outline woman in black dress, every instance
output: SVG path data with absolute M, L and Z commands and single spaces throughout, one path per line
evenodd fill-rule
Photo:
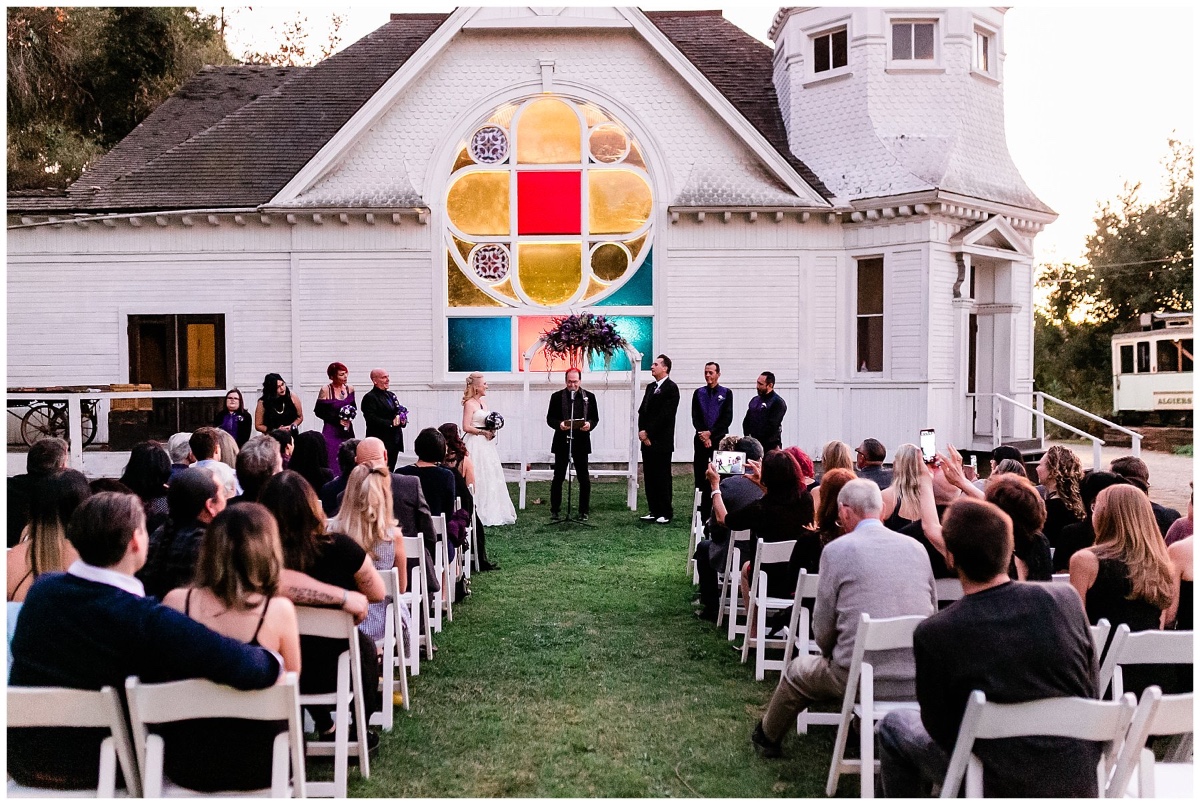
M 459 499 L 463 508 L 469 511 L 475 511 L 471 487 L 474 483 L 474 468 L 468 451 L 463 441 L 457 424 L 450 422 L 442 424 L 438 429 L 446 440 L 446 456 L 441 465 L 454 473 L 456 495 Z M 487 559 L 484 527 L 476 511 L 474 518 L 476 541 L 475 548 L 478 552 L 481 573 L 499 568 Z
M 147 532 L 152 533 L 168 519 L 167 486 L 171 472 L 171 459 L 163 443 L 156 441 L 147 441 L 135 445 L 130 453 L 130 457 L 120 481 L 141 499 L 145 511 Z
M 303 421 L 303 414 L 300 401 L 296 394 L 292 392 L 279 374 L 272 373 L 265 376 L 261 399 L 257 403 L 254 418 L 255 429 L 264 434 L 276 429 L 289 429 L 295 432 Z
M 1014 542 L 1014 552 L 1010 560 L 1009 575 L 1014 580 L 1048 582 L 1052 580 L 1052 564 L 1049 543 L 1041 531 L 1046 517 L 1045 505 L 1037 491 L 1024 475 L 1004 474 L 997 477 L 994 473 L 987 486 L 986 499 L 1008 514 L 1012 522 Z
M 288 466 L 290 470 L 299 474 L 310 483 L 314 491 L 319 494 L 322 487 L 334 477 L 328 465 L 328 454 L 326 440 L 319 431 L 307 431 L 296 436 L 294 449 Z
M 1080 493 L 1083 471 L 1078 457 L 1067 447 L 1055 444 L 1046 452 L 1037 466 L 1038 479 L 1047 492 L 1046 501 L 1047 516 L 1043 531 L 1051 547 L 1058 549 L 1063 528 L 1083 520 L 1086 514 Z

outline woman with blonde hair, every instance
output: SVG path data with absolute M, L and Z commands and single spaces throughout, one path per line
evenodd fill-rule
M 1043 531 L 1051 546 L 1055 548 L 1059 547 L 1061 531 L 1067 526 L 1085 520 L 1086 512 L 1080 492 L 1083 475 L 1082 467 L 1078 457 L 1067 446 L 1053 445 L 1048 449 L 1037 466 L 1038 479 L 1047 492 L 1046 499 L 1047 516 Z
M 73 513 L 92 493 L 86 477 L 76 470 L 66 469 L 33 485 L 29 500 L 30 522 L 22 531 L 20 542 L 7 552 L 7 602 L 22 602 L 34 581 L 42 574 L 65 571 L 78 557 L 78 553 L 66 537 L 66 527 Z
M 892 484 L 882 492 L 883 501 L 882 520 L 884 525 L 891 530 L 899 532 L 904 527 L 922 518 L 922 478 L 929 474 L 919 447 L 910 443 L 899 446 L 895 454 Z M 930 488 L 928 504 L 935 507 Z
M 294 604 L 281 593 L 282 551 L 278 527 L 269 510 L 256 503 L 246 503 L 224 510 L 209 524 L 201 542 L 195 576 L 190 586 L 169 591 L 162 603 L 229 638 L 275 651 L 282 657 L 285 672 L 301 671 L 300 640 Z M 186 788 L 208 792 L 262 789 L 270 785 L 274 737 L 286 728 L 286 721 L 246 721 L 233 718 L 209 718 L 172 724 L 161 730 L 167 742 L 165 775 Z
M 1176 603 L 1174 573 L 1148 497 L 1136 487 L 1116 484 L 1105 489 L 1097 497 L 1093 513 L 1096 545 L 1073 554 L 1070 561 L 1070 581 L 1079 594 L 1090 622 L 1094 624 L 1101 618 L 1107 618 L 1114 630 L 1120 624 L 1127 624 L 1131 631 L 1154 630 L 1174 620 Z
M 835 440 L 829 442 L 822 448 L 821 459 L 821 465 L 822 473 L 816 486 L 811 489 L 815 508 L 821 510 L 821 488 L 825 481 L 825 477 L 833 470 L 841 469 L 849 471 L 852 476 L 856 476 L 852 451 L 848 444 Z M 833 504 L 834 515 L 836 518 L 836 500 Z M 833 495 L 836 499 L 836 490 Z
M 478 517 L 485 526 L 507 525 L 516 522 L 516 514 L 508 489 L 498 451 L 493 443 L 496 436 L 496 428 L 491 427 L 488 422 L 489 412 L 486 396 L 488 386 L 483 374 L 479 372 L 472 372 L 467 378 L 462 402 L 463 410 L 462 428 L 464 433 L 463 442 L 467 450 L 474 460 L 475 478 L 474 498 Z
M 405 593 L 407 586 L 406 568 L 407 559 L 401 538 L 403 534 L 393 514 L 393 500 L 390 475 L 383 462 L 357 465 L 350 474 L 337 516 L 328 522 L 328 530 L 346 534 L 366 551 L 374 567 L 382 573 L 390 570 L 394 567 L 399 569 L 399 593 Z M 360 630 L 373 640 L 378 641 L 384 638 L 386 610 L 389 600 L 370 604 L 366 620 L 359 626 Z M 407 630 L 407 609 L 401 605 L 400 609 Z

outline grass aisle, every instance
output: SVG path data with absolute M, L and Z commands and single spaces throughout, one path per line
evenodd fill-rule
M 721 633 L 692 616 L 693 588 L 683 569 L 688 525 L 682 514 L 691 498 L 691 478 L 678 477 L 674 494 L 680 516 L 671 526 L 641 525 L 624 506 L 624 485 L 595 483 L 591 529 L 550 527 L 546 505 L 530 505 L 515 526 L 489 529 L 489 553 L 502 570 L 475 576 L 472 597 L 455 608 L 455 620 L 437 637 L 438 653 L 412 682 L 412 711 L 397 710 L 396 728 L 384 735 L 368 781 L 351 772 L 351 795 L 379 797 L 607 796 L 821 797 L 832 743 L 832 728 L 818 728 L 802 742 L 788 737 L 784 760 L 768 762 L 754 756 L 748 737 L 779 676 L 755 683 L 751 665 L 742 666 Z M 529 499 L 548 498 L 548 483 L 530 485 Z M 842 784 L 843 796 L 858 787 L 853 780 Z

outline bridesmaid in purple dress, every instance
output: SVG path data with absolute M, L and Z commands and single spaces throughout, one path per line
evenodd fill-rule
M 336 478 L 340 473 L 337 458 L 338 449 L 342 443 L 355 437 L 352 420 L 357 416 L 354 388 L 347 383 L 348 375 L 348 368 L 340 362 L 333 362 L 327 368 L 327 375 L 332 382 L 320 390 L 314 413 L 325 422 L 322 432 L 327 446 L 330 461 L 328 466 Z

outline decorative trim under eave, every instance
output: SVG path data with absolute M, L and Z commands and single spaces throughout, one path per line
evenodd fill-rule
M 777 224 L 782 223 L 786 220 L 802 223 L 817 221 L 832 224 L 840 221 L 841 214 L 827 209 L 806 210 L 793 208 L 779 209 L 774 208 L 712 207 L 668 207 L 671 224 L 677 224 L 682 220 L 692 219 L 697 223 L 703 223 L 707 220 L 729 223 L 735 219 L 755 223 L 761 219 L 772 221 Z
M 168 211 L 90 214 L 84 213 L 42 215 L 32 214 L 20 215 L 18 224 L 16 215 L 9 215 L 8 230 L 46 227 L 60 229 L 69 224 L 80 229 L 89 229 L 92 223 L 101 223 L 105 229 L 115 229 L 126 223 L 130 228 L 142 228 L 148 221 L 165 228 L 175 226 L 195 228 L 230 226 L 245 227 L 255 224 L 265 227 L 277 222 L 285 222 L 290 225 L 306 224 L 315 226 L 333 223 L 344 225 L 359 222 L 372 226 L 389 222 L 398 227 L 406 218 L 424 226 L 429 220 L 429 210 L 425 208 L 383 209 L 332 209 L 293 211 L 256 209 L 241 209 Z

